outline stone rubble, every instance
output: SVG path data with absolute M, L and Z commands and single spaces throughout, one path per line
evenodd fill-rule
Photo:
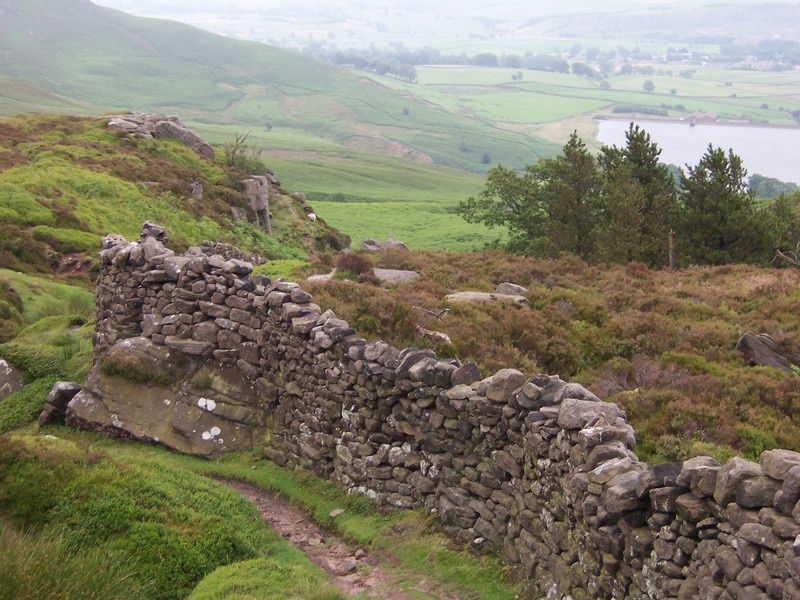
M 444 530 L 455 540 L 501 554 L 515 576 L 529 581 L 529 597 L 586 600 L 596 598 L 709 599 L 713 600 L 800 599 L 800 453 L 778 450 L 764 452 L 757 463 L 735 457 L 722 466 L 709 457 L 649 466 L 634 454 L 635 435 L 620 407 L 602 401 L 583 387 L 544 374 L 530 378 L 511 368 L 483 378 L 475 365 L 440 359 L 430 350 L 397 349 L 382 341 L 367 341 L 331 311 L 323 311 L 297 283 L 250 278 L 251 264 L 217 255 L 178 256 L 151 237 L 134 243 L 112 236 L 104 238 L 97 292 L 96 362 L 85 388 L 68 404 L 67 423 L 161 443 L 206 456 L 266 443 L 265 455 L 284 468 L 303 468 L 388 507 L 424 509 L 438 516 Z M 138 374 L 153 382 L 124 384 Z

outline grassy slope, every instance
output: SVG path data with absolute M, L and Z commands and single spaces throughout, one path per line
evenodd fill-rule
M 0 37 L 5 41 L 6 57 L 0 68 L 1 75 L 24 80 L 45 90 L 99 106 L 176 112 L 187 118 L 217 122 L 232 122 L 295 129 L 344 143 L 354 136 L 375 137 L 404 144 L 430 155 L 441 164 L 481 171 L 480 157 L 466 156 L 455 152 L 463 140 L 474 147 L 484 143 L 507 164 L 521 165 L 553 148 L 533 138 L 462 117 L 388 88 L 351 72 L 297 54 L 256 43 L 232 40 L 172 22 L 139 18 L 91 4 L 88 0 L 68 0 L 55 7 L 42 0 L 31 0 L 20 6 L 10 0 L 0 0 L 10 18 L 0 21 Z
M 259 558 L 261 566 L 277 573 L 264 592 L 280 590 L 285 598 L 314 598 L 326 577 L 297 550 L 266 527 L 254 507 L 236 493 L 180 467 L 152 461 L 144 463 L 134 450 L 126 456 L 114 456 L 91 447 L 85 439 L 65 440 L 49 436 L 0 436 L 0 529 L 3 535 L 0 551 L 5 567 L 0 578 L 0 598 L 141 598 L 171 600 L 187 597 L 200 580 L 220 566 Z M 55 583 L 50 569 L 42 569 L 42 563 L 67 554 L 66 570 L 59 562 L 55 565 L 61 580 Z M 90 574 L 80 565 L 87 559 L 96 572 Z
M 61 117 L 20 117 L 0 122 L 0 226 L 4 234 L 0 242 L 0 267 L 47 272 L 58 266 L 60 256 L 87 253 L 93 257 L 103 236 L 113 231 L 134 240 L 138 236 L 141 223 L 149 219 L 165 224 L 175 248 L 181 249 L 208 239 L 231 242 L 241 246 L 244 250 L 268 257 L 300 258 L 310 250 L 321 249 L 317 240 L 331 231 L 322 221 L 315 224 L 293 215 L 300 207 L 286 196 L 273 197 L 274 235 L 269 238 L 253 224 L 230 222 L 230 207 L 247 207 L 247 201 L 239 190 L 243 173 L 227 167 L 221 162 L 207 161 L 178 142 L 128 139 L 107 130 L 104 120 Z M 204 188 L 204 198 L 198 201 L 189 192 L 189 183 L 200 180 Z

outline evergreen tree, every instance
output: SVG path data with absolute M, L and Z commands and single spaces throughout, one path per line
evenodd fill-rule
M 569 252 L 577 255 L 586 260 L 591 259 L 595 249 L 594 240 L 597 216 L 600 209 L 601 177 L 594 158 L 575 131 L 558 157 L 543 161 L 543 167 L 548 175 L 548 181 L 543 191 L 543 195 L 550 228 L 549 234 L 555 254 L 562 252 Z
M 638 229 L 629 232 L 626 242 L 630 245 L 625 254 L 653 266 L 664 266 L 668 264 L 669 231 L 677 225 L 678 202 L 674 179 L 667 166 L 659 162 L 661 151 L 646 131 L 631 123 L 626 135 L 626 144 L 623 148 L 604 146 L 598 158 L 598 163 L 604 175 L 606 206 L 604 217 L 607 226 L 611 228 L 613 220 L 625 222 Z M 634 199 L 623 202 L 619 195 L 619 189 L 625 189 Z M 623 216 L 620 212 L 625 205 L 630 210 L 636 210 L 638 214 Z M 604 235 L 604 244 L 611 244 L 619 249 L 621 242 L 617 240 L 609 242 L 608 235 Z
M 508 250 L 529 254 L 555 256 L 562 252 L 570 252 L 588 260 L 594 251 L 593 233 L 600 203 L 601 180 L 594 158 L 574 132 L 561 152 L 556 158 L 543 159 L 527 167 L 522 175 L 502 166 L 490 169 L 485 187 L 479 196 L 470 198 L 459 205 L 459 211 L 467 221 L 507 227 L 510 235 Z
M 772 246 L 767 213 L 757 209 L 753 194 L 747 185 L 746 172 L 739 157 L 731 149 L 727 152 L 710 145 L 696 167 L 688 167 L 688 173 L 681 175 L 683 207 L 683 225 L 681 233 L 684 241 L 684 252 L 695 264 L 724 264 L 737 262 L 764 263 L 772 259 Z

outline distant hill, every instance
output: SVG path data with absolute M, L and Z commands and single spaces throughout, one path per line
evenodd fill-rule
M 444 165 L 475 171 L 484 170 L 479 157 L 458 151 L 464 144 L 490 154 L 495 161 L 519 167 L 555 150 L 553 146 L 524 134 L 501 130 L 479 120 L 462 117 L 383 86 L 358 75 L 299 54 L 252 42 L 233 40 L 169 21 L 136 17 L 83 0 L 0 0 L 0 73 L 3 91 L 18 81 L 66 99 L 64 110 L 81 113 L 80 103 L 103 111 L 124 109 L 175 112 L 185 119 L 213 123 L 234 123 L 249 127 L 294 129 L 373 152 L 429 158 Z M 8 114 L 22 111 L 18 103 L 4 99 L 0 93 L 0 110 Z M 44 98 L 32 102 L 27 112 L 40 111 Z

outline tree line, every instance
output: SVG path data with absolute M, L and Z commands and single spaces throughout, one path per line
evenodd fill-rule
M 697 165 L 675 171 L 659 161 L 661 151 L 646 131 L 632 123 L 627 131 L 625 146 L 604 146 L 595 157 L 575 132 L 557 156 L 543 159 L 519 172 L 500 165 L 490 170 L 483 192 L 460 203 L 458 211 L 467 221 L 506 228 L 509 234 L 506 249 L 521 254 L 553 257 L 565 252 L 574 254 L 589 262 L 623 263 L 637 260 L 653 267 L 738 263 L 769 264 L 781 248 L 794 248 L 800 237 L 800 194 L 781 195 L 769 202 L 759 202 L 747 183 L 747 173 L 735 152 L 709 146 Z

